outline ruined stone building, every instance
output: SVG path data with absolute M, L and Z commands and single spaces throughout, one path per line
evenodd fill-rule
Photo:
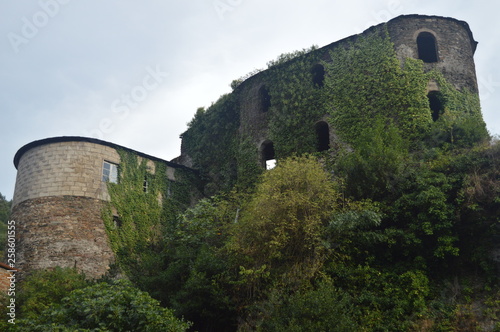
M 265 169 L 266 162 L 298 153 L 328 153 L 345 140 L 335 116 L 342 108 L 344 94 L 335 90 L 336 66 L 344 65 L 335 62 L 335 57 L 357 47 L 360 40 L 377 37 L 392 43 L 389 57 L 397 59 L 401 68 L 405 68 L 408 59 L 418 60 L 422 69 L 413 71 L 420 77 L 429 72 L 437 72 L 442 76 L 430 78 L 422 84 L 408 80 L 412 84 L 419 104 L 408 109 L 419 111 L 404 119 L 400 115 L 404 111 L 397 108 L 389 110 L 397 123 L 416 129 L 414 135 L 417 139 L 420 127 L 431 126 L 443 113 L 452 93 L 466 93 L 477 97 L 478 88 L 473 57 L 477 44 L 467 23 L 452 18 L 416 15 L 404 15 L 368 29 L 359 35 L 355 35 L 275 64 L 268 69 L 233 84 L 234 90 L 206 110 L 199 110 L 182 138 L 181 156 L 169 162 L 101 140 L 79 137 L 61 137 L 45 139 L 27 144 L 18 151 L 13 161 L 18 172 L 13 202 L 13 218 L 18 224 L 17 267 L 23 270 L 43 269 L 56 266 L 75 267 L 93 278 L 105 274 L 114 258 L 101 217 L 102 204 L 109 199 L 106 183 L 117 181 L 117 165 L 121 164 L 117 150 L 124 149 L 148 160 L 164 163 L 168 170 L 167 174 L 173 182 L 179 170 L 198 169 L 204 182 L 203 193 L 208 196 L 238 184 L 243 185 Z M 482 121 L 478 104 L 466 110 Z M 394 89 L 380 92 L 389 94 L 400 88 L 396 84 Z
M 114 256 L 109 244 L 102 218 L 103 203 L 109 201 L 107 182 L 118 183 L 118 165 L 120 161 L 118 150 L 125 150 L 147 160 L 152 166 L 154 161 L 166 164 L 168 180 L 175 181 L 176 170 L 185 167 L 114 144 L 96 139 L 80 137 L 55 137 L 32 142 L 22 147 L 15 156 L 14 163 L 18 171 L 13 202 L 12 218 L 17 223 L 17 266 L 22 272 L 59 266 L 64 267 L 74 267 L 91 277 L 99 277 L 106 273 Z

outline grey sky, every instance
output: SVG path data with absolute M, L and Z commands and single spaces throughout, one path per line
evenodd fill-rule
M 322 46 L 362 31 L 372 25 L 384 22 L 401 14 L 421 14 L 447 16 L 468 22 L 475 38 L 479 43 L 475 57 L 483 114 L 490 133 L 500 135 L 500 117 L 496 111 L 500 98 L 499 38 L 500 22 L 497 18 L 500 5 L 492 1 L 436 0 L 364 0 L 338 1 L 316 0 L 301 1 L 227 0 L 172 0 L 122 1 L 68 0 L 5 1 L 0 2 L 0 124 L 0 192 L 10 200 L 13 192 L 16 172 L 12 161 L 17 149 L 32 141 L 55 136 L 86 136 L 95 137 L 169 160 L 179 155 L 181 134 L 199 106 L 207 107 L 221 95 L 231 91 L 229 83 L 255 69 L 266 67 L 266 63 L 281 54 L 315 45 Z

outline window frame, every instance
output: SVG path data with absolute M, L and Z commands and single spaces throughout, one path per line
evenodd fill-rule
M 102 166 L 101 178 L 102 182 L 106 182 L 118 184 L 118 164 L 105 160 L 104 159 Z

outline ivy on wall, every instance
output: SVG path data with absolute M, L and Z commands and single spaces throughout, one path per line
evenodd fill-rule
M 438 98 L 442 105 L 442 110 L 440 111 L 439 118 L 434 122 L 425 138 L 432 146 L 444 142 L 448 144 L 462 146 L 470 146 L 489 137 L 484 120 L 481 113 L 479 95 L 471 92 L 467 90 L 463 91 L 458 90 L 443 77 L 442 73 L 436 71 L 432 71 L 427 74 L 428 80 L 434 80 L 439 86 Z
M 232 93 L 224 96 L 206 110 L 199 110 L 186 132 L 182 135 L 184 150 L 193 160 L 194 167 L 203 171 L 211 187 L 209 194 L 230 189 L 236 183 L 251 183 L 259 172 L 260 157 L 255 138 L 238 130 L 240 126 L 240 104 L 249 90 L 243 87 L 261 84 L 266 88 L 270 97 L 270 106 L 267 113 L 267 138 L 272 142 L 277 159 L 318 151 L 315 124 L 319 121 L 327 121 L 333 134 L 332 142 L 334 146 L 340 143 L 347 143 L 356 148 L 356 141 L 364 130 L 369 129 L 377 118 L 400 131 L 401 135 L 411 143 L 410 148 L 417 149 L 423 144 L 434 146 L 459 143 L 461 139 L 476 142 L 489 137 L 481 115 L 478 94 L 467 91 L 459 91 L 437 71 L 425 71 L 422 60 L 407 58 L 402 64 L 397 58 L 394 46 L 387 31 L 386 25 L 382 25 L 371 31 L 342 42 L 333 47 L 314 49 L 308 53 L 300 52 L 294 57 L 281 56 L 268 68 L 236 86 Z M 441 110 L 437 111 L 431 110 L 428 95 L 428 83 L 433 80 L 439 88 L 438 95 Z M 325 72 L 320 84 L 315 69 L 320 64 Z
M 296 154 L 301 154 L 314 151 L 316 146 L 316 134 L 314 128 L 315 123 L 322 119 L 327 113 L 327 104 L 328 94 L 313 83 L 311 68 L 320 62 L 320 53 L 312 53 L 276 67 L 272 67 L 266 74 L 266 79 L 271 99 L 269 126 L 269 138 L 273 141 L 277 158 L 287 157 Z
M 354 142 L 361 133 L 372 125 L 374 118 L 381 117 L 396 124 L 405 134 L 408 139 L 415 139 L 428 129 L 432 121 L 426 94 L 426 89 L 428 80 L 423 70 L 423 61 L 408 59 L 402 67 L 396 57 L 393 45 L 386 31 L 381 33 L 377 32 L 364 36 L 360 36 L 347 48 L 338 48 L 331 52 L 332 61 L 326 64 L 328 74 L 325 84 L 331 98 L 329 99 L 333 125 L 343 140 Z
M 177 169 L 175 175 L 176 181 L 169 180 L 167 173 L 167 165 L 161 162 L 152 162 L 138 156 L 131 152 L 119 150 L 120 160 L 119 169 L 119 184 L 108 182 L 108 190 L 110 201 L 103 210 L 103 218 L 111 247 L 115 255 L 118 266 L 130 276 L 144 272 L 138 271 L 138 265 L 144 264 L 145 266 L 159 264 L 157 254 L 162 251 L 164 233 L 171 223 L 175 221 L 178 215 L 190 205 L 191 199 L 196 191 L 196 176 L 187 170 Z
M 207 179 L 211 179 L 209 186 L 210 188 L 206 189 L 208 195 L 215 193 L 216 191 L 228 189 L 233 185 L 236 177 L 236 152 L 238 148 L 237 131 L 239 127 L 239 109 L 233 94 L 229 94 L 223 96 L 206 110 L 200 107 L 193 119 L 188 125 L 190 129 L 181 135 L 183 147 L 189 154 L 193 161 L 193 168 L 200 170 L 201 176 Z

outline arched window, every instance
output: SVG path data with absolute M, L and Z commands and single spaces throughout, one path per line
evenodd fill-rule
M 325 72 L 324 66 L 320 64 L 317 64 L 312 67 L 311 71 L 312 77 L 312 81 L 315 87 L 319 88 L 323 87 L 324 84 Z
M 276 160 L 274 146 L 272 141 L 268 140 L 267 140 L 262 143 L 260 150 L 261 152 L 261 158 L 262 166 L 266 168 L 266 169 L 270 169 L 275 166 L 274 165 Z
M 267 112 L 269 109 L 271 105 L 271 98 L 266 87 L 264 86 L 262 86 L 259 90 L 258 95 L 259 93 L 259 97 L 261 109 L 262 112 Z
M 422 32 L 417 36 L 418 57 L 422 60 L 427 63 L 432 63 L 438 61 L 437 48 L 436 37 L 435 39 L 434 35 L 428 32 Z
M 317 151 L 320 152 L 325 151 L 330 149 L 330 139 L 329 128 L 328 124 L 324 121 L 319 121 L 315 126 L 317 142 Z
M 431 111 L 431 113 L 433 121 L 437 121 L 443 110 L 442 97 L 440 92 L 438 91 L 432 91 L 428 93 L 428 96 L 429 104 Z

